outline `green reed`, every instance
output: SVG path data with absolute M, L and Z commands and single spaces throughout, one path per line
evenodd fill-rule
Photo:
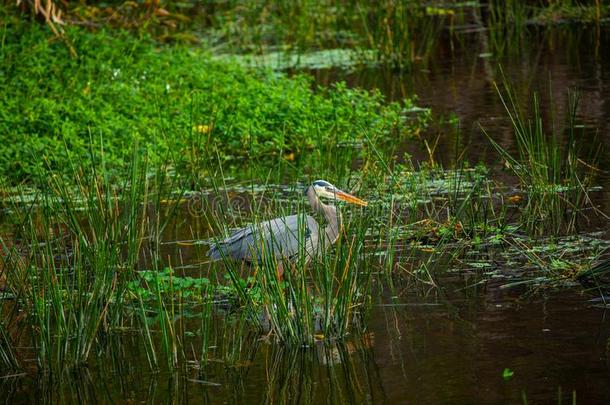
M 507 1 L 490 0 L 487 6 L 488 16 L 489 19 L 488 24 L 492 27 L 500 26 L 500 28 L 505 29 L 509 27 L 513 28 L 523 28 L 529 18 L 530 18 L 535 7 L 528 6 L 527 3 L 522 0 L 505 0 Z
M 77 365 L 86 362 L 96 339 L 100 333 L 106 333 L 117 320 L 115 310 L 117 294 L 125 279 L 130 279 L 140 239 L 126 224 L 132 224 L 133 210 L 129 210 L 129 201 L 124 212 L 119 210 L 119 205 L 123 205 L 115 191 L 109 189 L 103 174 L 93 171 L 85 178 L 76 173 L 76 189 L 71 189 L 61 177 L 52 175 L 40 184 L 41 190 L 35 202 L 38 207 L 14 205 L 22 243 L 15 250 L 10 263 L 4 263 L 11 268 L 7 283 L 28 316 L 31 338 L 36 349 L 40 369 L 49 369 L 56 365 L 71 364 Z
M 162 210 L 158 203 L 164 192 L 163 180 L 158 176 L 151 181 L 145 160 L 139 157 L 141 151 L 135 146 L 132 160 L 126 180 L 116 182 L 105 169 L 103 152 L 97 157 L 92 153 L 92 164 L 83 167 L 72 161 L 66 162 L 72 167 L 73 175 L 71 181 L 50 171 L 42 170 L 36 183 L 37 191 L 33 199 L 25 200 L 19 195 L 12 198 L 10 205 L 15 231 L 15 245 L 3 244 L 3 264 L 7 272 L 7 288 L 15 297 L 14 311 L 24 311 L 25 318 L 9 317 L 13 327 L 26 326 L 40 370 L 51 371 L 87 363 L 92 352 L 104 351 L 99 346 L 100 340 L 129 323 L 127 285 L 135 280 L 139 259 L 145 246 L 154 252 L 158 251 L 159 241 L 158 235 L 163 226 L 159 218 Z M 149 348 L 152 340 L 146 324 L 143 328 Z M 156 364 L 154 354 L 150 348 L 151 364 Z M 151 195 L 152 183 L 157 187 L 155 196 Z
M 6 330 L 5 323 L 3 320 L 0 324 L 0 370 L 15 370 L 19 368 L 20 363 L 15 352 L 13 339 L 12 339 L 8 330 Z
M 245 5 L 240 2 L 229 2 L 222 12 L 214 13 L 208 35 L 219 43 L 218 48 L 236 53 L 253 53 L 258 54 L 277 49 L 278 45 L 290 52 L 303 53 L 315 49 L 355 49 L 355 58 L 364 62 L 371 61 L 371 50 L 377 61 L 400 69 L 412 67 L 417 61 L 428 59 L 438 43 L 438 39 L 444 28 L 445 13 L 429 14 L 426 6 L 416 1 L 399 2 L 386 0 L 374 4 L 360 0 L 353 2 L 327 1 L 320 2 L 308 0 L 295 2 L 289 1 L 272 2 L 266 1 Z
M 580 157 L 582 153 L 576 121 L 576 115 L 578 107 L 578 97 L 570 93 L 565 128 L 561 133 L 556 129 L 552 117 L 550 123 L 544 123 L 538 95 L 534 93 L 531 117 L 519 107 L 514 91 L 505 80 L 503 92 L 497 87 L 498 93 L 513 127 L 514 139 L 518 155 L 514 157 L 483 129 L 487 137 L 513 174 L 519 179 L 521 186 L 526 194 L 526 201 L 522 211 L 521 223 L 529 232 L 539 234 L 549 232 L 554 234 L 575 232 L 582 208 L 589 202 L 588 191 L 594 170 L 592 164 L 584 162 Z M 564 145 L 560 140 L 562 132 L 566 138 Z M 595 154 L 591 159 L 595 162 Z
M 403 2 L 384 1 L 372 7 L 369 2 L 356 2 L 355 8 L 360 18 L 360 34 L 363 38 L 367 48 L 375 50 L 381 62 L 386 63 L 397 68 L 409 68 L 419 59 L 427 60 L 438 41 L 438 37 L 442 31 L 443 22 L 426 15 L 425 8 L 416 2 L 408 1 Z
M 0 313 L 3 317 L 0 320 L 0 371 L 11 370 L 16 370 L 20 367 L 20 362 L 14 347 L 16 343 L 16 337 L 11 335 L 10 328 L 13 323 L 13 318 L 17 315 L 16 312 L 9 303 L 10 293 L 2 291 L 0 298 Z M 0 247 L 3 258 L 0 264 L 0 281 L 3 291 L 5 287 L 7 268 L 4 264 L 11 261 L 11 257 L 12 253 L 11 249 L 7 247 L 6 242 L 0 237 Z

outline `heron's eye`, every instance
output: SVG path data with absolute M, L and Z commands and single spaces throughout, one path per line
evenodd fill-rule
M 324 188 L 326 189 L 326 191 L 333 193 L 334 193 L 334 189 L 332 187 L 328 186 Z

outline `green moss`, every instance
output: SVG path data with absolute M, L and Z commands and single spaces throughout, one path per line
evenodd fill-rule
M 330 88 L 314 88 L 311 77 L 303 75 L 289 77 L 268 71 L 254 71 L 225 62 L 214 61 L 209 54 L 181 46 L 159 47 L 149 39 L 135 39 L 127 33 L 89 32 L 71 27 L 66 34 L 79 56 L 73 58 L 63 40 L 54 39 L 44 27 L 14 22 L 7 26 L 4 44 L 0 49 L 0 154 L 0 174 L 14 182 L 26 179 L 47 161 L 54 170 L 64 173 L 68 153 L 79 160 L 89 160 L 91 153 L 99 155 L 102 143 L 108 169 L 119 168 L 129 161 L 134 140 L 149 151 L 153 160 L 190 164 L 217 152 L 224 158 L 255 156 L 275 155 L 281 151 L 298 153 L 361 137 L 364 128 L 370 136 L 403 136 L 414 129 L 403 112 L 412 105 L 386 104 L 379 93 L 347 88 L 343 83 Z

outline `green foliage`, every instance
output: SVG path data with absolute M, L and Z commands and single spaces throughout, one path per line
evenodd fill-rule
M 188 166 L 194 171 L 200 170 L 207 157 L 242 158 L 243 165 L 247 156 L 273 156 L 284 152 L 305 153 L 311 149 L 334 145 L 338 142 L 359 140 L 363 128 L 376 136 L 401 136 L 411 133 L 413 126 L 406 116 L 403 106 L 397 103 L 385 104 L 380 93 L 347 88 L 344 84 L 314 90 L 309 76 L 299 75 L 291 78 L 268 71 L 248 71 L 234 64 L 216 62 L 207 54 L 183 47 L 159 48 L 150 41 L 134 39 L 124 32 L 93 34 L 77 28 L 68 29 L 67 36 L 79 55 L 75 59 L 63 42 L 50 39 L 47 29 L 27 24 L 13 23 L 6 27 L 5 41 L 0 51 L 0 153 L 4 158 L 0 164 L 0 175 L 9 177 L 13 182 L 28 179 L 47 162 L 53 170 L 65 174 L 66 149 L 80 160 L 89 161 L 89 150 L 104 151 L 107 168 L 111 171 L 126 165 L 134 140 L 148 150 L 152 162 L 164 161 L 170 156 L 176 164 Z M 232 159 L 231 163 L 237 165 L 239 160 Z
M 203 290 L 210 284 L 210 279 L 203 277 L 194 278 L 188 276 L 182 277 L 173 275 L 172 268 L 165 268 L 160 272 L 143 270 L 137 273 L 140 280 L 135 280 L 128 283 L 127 288 L 136 296 L 143 299 L 151 299 L 155 297 L 155 290 L 160 291 L 162 295 L 173 294 L 180 294 L 181 297 L 187 299 L 194 299 L 201 298 Z
M 16 356 L 14 348 L 14 344 L 13 340 L 6 329 L 4 320 L 0 324 L 0 371 L 9 370 L 13 370 L 19 368 L 19 362 Z

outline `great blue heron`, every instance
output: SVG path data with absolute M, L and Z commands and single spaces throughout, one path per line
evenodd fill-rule
M 335 205 L 321 203 L 320 197 L 328 198 L 333 201 L 340 200 L 366 207 L 367 202 L 341 190 L 324 180 L 316 180 L 304 191 L 314 212 L 323 215 L 328 224 L 322 232 L 315 219 L 311 216 L 293 215 L 277 218 L 256 224 L 252 224 L 235 231 L 227 238 L 214 244 L 207 254 L 213 260 L 228 258 L 249 263 L 261 261 L 263 257 L 275 257 L 278 267 L 279 277 L 283 272 L 282 260 L 294 260 L 303 251 L 305 252 L 307 261 L 322 253 L 338 239 L 342 226 L 342 217 Z M 304 250 L 299 249 L 299 243 L 305 243 Z

